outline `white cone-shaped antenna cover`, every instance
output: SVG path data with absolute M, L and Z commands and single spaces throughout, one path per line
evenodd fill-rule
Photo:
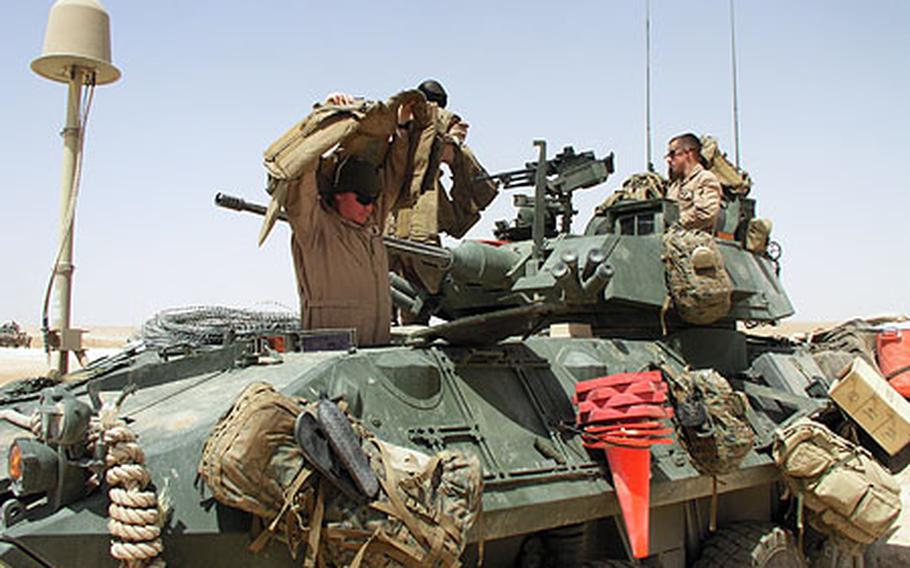
M 32 70 L 43 77 L 56 81 L 69 82 L 69 69 L 75 65 L 95 72 L 95 84 L 101 85 L 114 82 L 120 78 L 120 72 L 111 62 L 110 33 L 109 15 L 98 0 L 57 0 L 51 9 L 45 36 L 43 54 L 31 63 Z

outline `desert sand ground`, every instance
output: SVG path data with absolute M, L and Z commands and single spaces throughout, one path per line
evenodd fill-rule
M 46 376 L 49 370 L 47 356 L 43 348 L 43 342 L 40 330 L 26 327 L 25 331 L 32 337 L 31 349 L 0 347 L 0 384 L 16 379 Z M 83 343 L 86 349 L 89 360 L 95 359 L 117 352 L 135 332 L 137 328 L 126 326 L 92 326 L 83 337 Z M 71 368 L 78 368 L 78 363 L 72 358 Z
M 26 327 L 26 331 L 32 338 L 32 349 L 12 348 L 0 348 L 0 384 L 19 378 L 46 376 L 49 370 L 40 330 Z M 117 351 L 136 333 L 137 328 L 129 326 L 87 326 L 87 332 L 83 338 L 89 360 L 108 355 Z M 778 335 L 786 337 L 828 327 L 835 324 L 831 322 L 788 322 L 773 326 L 759 327 L 748 331 L 757 335 Z M 74 369 L 77 364 L 74 359 L 70 365 Z

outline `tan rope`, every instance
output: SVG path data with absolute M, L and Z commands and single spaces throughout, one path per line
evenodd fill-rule
M 166 564 L 160 557 L 163 551 L 161 535 L 165 514 L 154 491 L 146 489 L 151 482 L 150 474 L 144 465 L 146 456 L 137 441 L 137 436 L 117 414 L 116 408 L 104 407 L 100 418 L 93 419 L 89 440 L 94 443 L 102 440 L 106 446 L 104 479 L 110 487 L 108 494 L 110 500 L 108 530 L 112 536 L 110 555 L 120 561 L 121 567 L 134 568 L 163 568 Z

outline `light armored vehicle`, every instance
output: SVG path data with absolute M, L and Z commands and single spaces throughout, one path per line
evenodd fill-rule
M 31 339 L 26 332 L 22 330 L 20 326 L 15 321 L 11 321 L 0 325 L 0 347 L 29 347 L 31 343 Z
M 507 566 L 625 565 L 632 555 L 604 452 L 584 448 L 573 400 L 577 383 L 611 375 L 657 369 L 673 374 L 687 367 L 716 369 L 749 398 L 754 447 L 735 471 L 717 477 L 716 511 L 712 511 L 713 477 L 699 474 L 679 440 L 651 448 L 649 562 L 682 567 L 702 558 L 703 566 L 732 566 L 747 561 L 759 566 L 800 565 L 794 537 L 785 528 L 787 501 L 780 500 L 779 474 L 767 451 L 774 428 L 825 405 L 827 379 L 809 355 L 780 340 L 756 338 L 739 331 L 742 324 L 771 324 L 794 313 L 778 277 L 779 265 L 768 253 L 747 251 L 745 241 L 756 203 L 745 195 L 728 193 L 716 241 L 733 288 L 728 313 L 707 326 L 683 320 L 669 300 L 661 238 L 678 217 L 675 203 L 663 199 L 622 200 L 598 212 L 581 235 L 571 232 L 572 191 L 603 183 L 613 170 L 612 159 L 567 150 L 549 161 L 542 142 L 539 159 L 523 169 L 496 176 L 504 187 L 533 186 L 534 196 L 516 197 L 520 219 L 500 225 L 500 240 L 463 242 L 449 249 L 389 240 L 389 251 L 437 271 L 434 287 L 394 277 L 392 295 L 400 308 L 432 315 L 443 323 L 399 334 L 399 344 L 357 349 L 348 331 L 304 331 L 288 320 L 220 327 L 210 333 L 168 342 L 141 342 L 67 377 L 60 385 L 42 390 L 17 383 L 0 394 L 0 412 L 13 423 L 0 424 L 2 515 L 0 562 L 15 566 L 111 566 L 109 522 L 115 510 L 107 484 L 89 483 L 105 468 L 90 438 L 98 417 L 118 398 L 119 415 L 138 437 L 150 478 L 170 512 L 161 531 L 163 559 L 173 566 L 288 566 L 300 563 L 277 538 L 256 554 L 249 550 L 257 524 L 251 514 L 213 501 L 196 476 L 204 446 L 216 423 L 246 386 L 261 380 L 287 395 L 341 401 L 361 425 L 383 441 L 430 455 L 450 449 L 477 456 L 483 470 L 482 514 L 469 533 L 462 563 Z M 244 209 L 245 203 L 222 196 L 221 202 Z M 708 531 L 714 515 L 718 531 Z

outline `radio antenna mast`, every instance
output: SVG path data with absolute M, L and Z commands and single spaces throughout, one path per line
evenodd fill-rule
M 646 0 L 645 36 L 646 40 L 646 151 L 647 169 L 650 173 L 655 171 L 652 156 L 651 114 L 651 79 L 650 64 L 651 60 L 650 51 L 650 0 Z
M 737 70 L 736 44 L 735 37 L 735 17 L 734 0 L 730 0 L 730 27 L 731 49 L 732 73 L 732 94 L 733 116 L 733 127 L 735 154 L 735 164 L 738 169 L 740 166 L 740 151 L 739 128 L 738 97 Z

